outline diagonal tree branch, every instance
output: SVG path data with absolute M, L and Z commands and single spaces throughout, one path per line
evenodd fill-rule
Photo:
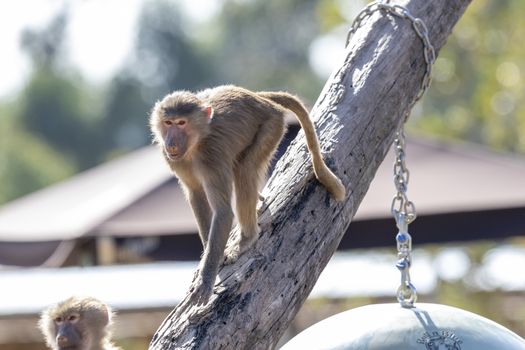
M 244 255 L 234 265 L 222 267 L 210 302 L 204 307 L 193 306 L 191 293 L 181 302 L 160 327 L 150 344 L 150 349 L 161 350 L 184 349 L 268 349 L 274 347 L 313 287 L 319 275 L 333 254 L 367 190 L 372 179 L 393 140 L 394 134 L 403 122 L 403 118 L 419 90 L 426 68 L 421 41 L 407 20 L 375 12 L 357 31 L 350 42 L 344 59 L 328 81 L 311 114 L 315 122 L 327 163 L 341 178 L 347 189 L 347 201 L 336 203 L 314 178 L 302 131 L 278 163 L 264 191 L 266 201 L 260 217 L 261 235 L 255 247 Z M 471 0 L 408 0 L 399 3 L 407 7 L 413 16 L 421 18 L 428 28 L 430 41 L 437 51 L 443 46 L 453 27 Z M 157 288 L 163 288 L 160 280 Z

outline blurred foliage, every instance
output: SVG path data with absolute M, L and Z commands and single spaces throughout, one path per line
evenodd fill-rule
M 197 44 L 185 31 L 189 25 L 178 7 L 173 1 L 158 1 L 145 6 L 138 25 L 139 29 L 134 55 L 135 59 L 129 68 L 144 87 L 144 94 L 150 96 L 149 100 L 155 100 L 174 90 L 204 88 L 214 81 L 213 59 L 203 50 Z
M 124 74 L 121 74 L 112 81 L 106 96 L 107 101 L 98 127 L 102 151 L 100 155 L 102 159 L 108 159 L 142 146 L 149 142 L 149 131 L 146 126 L 146 119 L 150 104 L 146 102 L 141 93 L 142 84 L 135 79 Z
M 0 192 L 0 203 L 43 187 L 72 174 L 149 143 L 150 139 L 146 116 L 154 102 L 170 91 L 178 89 L 197 89 L 223 83 L 234 83 L 254 89 L 290 89 L 312 99 L 316 97 L 322 85 L 322 79 L 314 75 L 309 66 L 305 50 L 312 38 L 319 34 L 317 26 L 316 1 L 289 0 L 285 1 L 253 1 L 249 2 L 225 1 L 219 16 L 197 26 L 184 16 L 176 2 L 163 0 L 146 3 L 140 16 L 134 49 L 125 65 L 105 87 L 90 87 L 75 68 L 68 65 L 65 47 L 68 14 L 67 7 L 43 29 L 27 29 L 22 35 L 21 46 L 33 62 L 33 73 L 16 100 L 17 108 L 2 107 L 3 122 L 10 124 L 10 138 L 3 138 L 0 153 L 0 175 L 10 186 Z M 300 26 L 290 26 L 289 14 L 293 13 Z M 14 149 L 19 156 L 13 160 Z
M 197 89 L 218 84 L 233 83 L 253 89 L 281 89 L 293 91 L 312 103 L 319 94 L 325 79 L 314 74 L 308 55 L 309 47 L 316 38 L 341 32 L 363 2 L 348 3 L 340 0 L 254 0 L 248 1 L 224 0 L 216 15 L 205 21 L 193 21 L 176 1 L 159 0 L 146 2 L 138 21 L 134 48 L 124 65 L 105 86 L 90 86 L 68 61 L 65 42 L 70 13 L 67 6 L 44 28 L 24 30 L 21 46 L 33 63 L 32 75 L 18 96 L 14 107 L 7 102 L 1 103 L 3 130 L 9 137 L 3 138 L 0 153 L 0 176 L 10 187 L 0 191 L 0 203 L 24 194 L 149 143 L 150 137 L 146 118 L 153 103 L 167 93 L 176 89 Z M 433 72 L 433 84 L 409 123 L 410 130 L 481 143 L 502 151 L 525 153 L 525 102 L 524 62 L 525 48 L 519 39 L 525 34 L 525 25 L 520 16 L 525 9 L 525 3 L 519 0 L 483 0 L 472 3 L 440 53 Z
M 51 146 L 74 162 L 73 166 L 80 170 L 96 164 L 97 135 L 95 122 L 87 109 L 82 108 L 85 102 L 84 91 L 78 83 L 71 79 L 59 75 L 48 67 L 38 67 L 28 84 L 21 94 L 18 121 L 24 129 L 46 141 Z
M 525 34 L 525 23 L 522 19 L 522 15 L 525 10 L 525 2 L 517 0 L 493 1 L 485 0 L 472 2 L 465 14 L 458 23 L 447 43 L 441 51 L 434 67 L 432 85 L 424 99 L 423 112 L 411 125 L 413 130 L 439 135 L 446 138 L 467 140 L 483 144 L 500 151 L 507 151 L 525 154 L 525 47 L 522 43 L 522 39 Z
M 43 187 L 54 181 L 64 179 L 73 174 L 73 168 L 70 162 L 46 143 L 34 135 L 20 128 L 13 125 L 12 121 L 4 118 L 0 118 L 0 183 L 4 184 L 0 189 L 0 198 L 5 201 L 10 200 Z M 4 114 L 5 110 L 0 110 L 0 114 Z
M 15 116 L 17 123 L 26 131 L 40 138 L 58 153 L 62 153 L 73 164 L 67 165 L 78 170 L 85 169 L 97 163 L 97 136 L 94 110 L 90 104 L 89 93 L 78 74 L 74 70 L 66 69 L 64 65 L 64 45 L 67 22 L 66 12 L 61 12 L 43 31 L 27 30 L 23 33 L 21 45 L 30 57 L 33 63 L 33 73 L 18 99 L 19 107 Z
M 221 16 L 216 19 L 214 26 L 218 32 L 212 50 L 220 77 L 223 82 L 234 82 L 254 90 L 273 89 L 281 89 L 293 91 L 310 100 L 315 100 L 319 94 L 323 84 L 322 80 L 314 75 L 308 61 L 307 48 L 312 41 L 320 32 L 316 10 L 317 6 L 317 0 L 260 1 L 243 2 L 231 0 L 225 2 Z

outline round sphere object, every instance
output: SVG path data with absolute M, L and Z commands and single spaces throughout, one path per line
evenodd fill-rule
M 412 308 L 404 308 L 397 304 L 379 304 L 364 306 L 334 315 L 310 327 L 286 343 L 281 350 L 385 350 L 497 350 L 525 350 L 525 340 L 506 328 L 492 321 L 478 315 L 453 307 L 436 304 L 418 303 Z

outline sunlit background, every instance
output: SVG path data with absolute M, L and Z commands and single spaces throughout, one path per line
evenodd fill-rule
M 42 340 L 35 326 L 39 310 L 71 294 L 94 294 L 120 311 L 116 327 L 117 343 L 127 349 L 144 349 L 157 326 L 186 291 L 196 264 L 194 256 L 179 256 L 177 252 L 194 249 L 199 254 L 191 215 L 161 161 L 151 154 L 147 116 L 153 102 L 175 89 L 193 90 L 229 82 L 255 90 L 289 90 L 299 95 L 312 107 L 331 71 L 343 57 L 345 36 L 352 19 L 367 2 L 355 0 L 214 0 L 182 1 L 112 0 L 21 0 L 0 2 L 0 346 L 0 350 L 44 349 Z M 525 87 L 525 2 L 518 0 L 476 0 L 469 7 L 436 60 L 431 88 L 414 110 L 406 128 L 418 151 L 411 164 L 409 141 L 408 162 L 414 187 L 409 190 L 416 204 L 422 203 L 422 222 L 431 217 L 435 232 L 413 232 L 415 245 L 413 279 L 424 301 L 445 303 L 472 311 L 494 320 L 525 337 Z M 287 337 L 336 312 L 374 302 L 393 302 L 399 277 L 395 268 L 395 246 L 369 237 L 367 243 L 342 244 L 287 333 Z M 378 175 L 351 235 L 358 237 L 374 230 L 387 218 L 373 208 L 388 208 L 394 189 L 388 168 L 383 179 Z M 174 226 L 161 220 L 174 211 L 162 209 L 156 221 L 148 216 L 160 191 L 168 184 L 173 192 L 173 207 L 183 208 Z M 491 234 L 474 231 L 454 239 L 443 229 L 478 219 L 484 217 L 483 225 Z M 427 164 L 422 154 L 440 154 L 439 164 Z M 176 241 L 172 226 L 193 239 Z M 396 235 L 393 219 L 382 236 Z M 434 190 L 433 180 L 448 191 Z M 170 281 L 161 291 L 156 283 Z

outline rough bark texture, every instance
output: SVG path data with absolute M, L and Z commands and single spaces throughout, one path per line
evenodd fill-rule
M 191 293 L 182 301 L 160 327 L 149 348 L 154 350 L 191 349 L 273 349 L 279 339 L 312 289 L 319 275 L 333 254 L 368 188 L 371 181 L 393 140 L 395 132 L 403 122 L 403 116 L 418 92 L 426 67 L 420 38 L 415 33 L 409 21 L 375 12 L 361 27 L 353 37 L 347 49 L 347 56 L 328 81 L 312 112 L 327 163 L 342 180 L 347 189 L 347 200 L 337 204 L 314 178 L 302 131 L 279 162 L 263 193 L 266 198 L 260 218 L 261 234 L 255 248 L 246 253 L 234 265 L 221 267 L 210 303 L 203 307 L 193 306 Z M 413 15 L 422 19 L 428 27 L 430 40 L 437 52 L 444 44 L 454 25 L 463 13 L 471 0 L 412 0 L 398 3 L 406 6 Z M 157 288 L 164 288 L 160 280 Z

